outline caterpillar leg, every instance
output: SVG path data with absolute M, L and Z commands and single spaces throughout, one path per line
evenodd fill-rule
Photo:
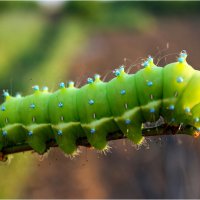
M 15 144 L 19 144 L 24 142 L 26 139 L 26 131 L 24 127 L 23 128 L 22 124 L 12 124 L 14 125 L 9 125 L 5 126 L 2 130 L 3 134 L 5 134 L 7 137 L 9 141 L 9 143 Z
M 1 129 L 0 140 L 0 150 L 4 147 L 8 147 L 13 145 L 17 145 L 21 143 L 24 143 L 26 139 L 26 131 L 24 127 L 20 124 L 15 124 L 13 125 L 8 125 Z
M 126 112 L 120 117 L 115 118 L 115 120 L 118 126 L 125 136 L 129 139 L 135 144 L 142 144 L 143 140 L 144 142 L 144 138 L 142 135 L 142 123 L 143 119 L 141 113 L 141 111 L 139 107 L 132 109 L 131 110 Z
M 142 135 L 142 124 L 141 122 L 137 122 L 130 118 L 130 117 L 125 119 L 126 118 L 117 119 L 117 123 L 124 135 L 135 144 L 142 144 L 143 140 L 144 142 L 144 137 Z
M 86 132 L 87 138 L 89 142 L 91 145 L 92 146 L 99 150 L 103 150 L 106 149 L 107 145 L 107 134 L 108 136 L 109 132 L 113 132 L 117 130 L 117 128 L 116 124 L 113 119 L 114 118 L 103 118 L 103 119 L 95 121 L 89 124 L 83 125 L 84 131 Z
M 133 127 L 135 126 L 131 127 L 130 126 L 127 130 L 127 134 L 126 134 L 128 139 L 130 139 L 134 144 L 138 144 L 139 145 L 143 143 L 144 139 L 144 137 L 142 135 L 142 130 L 140 125 L 140 127 L 138 126 Z
M 27 128 L 27 142 L 37 153 L 41 154 L 45 153 L 47 149 L 47 144 L 46 146 L 47 141 L 50 141 L 50 139 L 53 139 L 53 132 L 50 125 L 44 124 L 37 125 L 35 124 L 36 125 L 32 125 L 28 127 Z
M 75 154 L 77 151 L 77 146 L 76 141 L 79 137 L 83 136 L 83 131 L 79 123 L 77 122 L 71 122 L 66 124 L 59 124 L 53 127 L 54 132 L 56 141 L 58 145 L 63 151 L 65 153 L 71 155 Z
M 107 97 L 108 93 L 107 88 L 106 90 L 107 83 L 102 82 L 99 75 L 95 75 L 94 80 L 92 78 L 88 78 L 87 80 L 88 84 L 81 88 L 77 94 L 77 104 L 79 119 L 81 123 L 81 125 L 84 130 L 88 140 L 90 144 L 94 147 L 99 150 L 105 150 L 107 146 L 107 134 L 114 131 L 118 129 L 112 115 Z
M 188 122 L 188 124 L 192 125 L 196 130 L 196 132 L 194 132 L 194 137 L 195 135 L 195 134 L 199 136 L 200 130 L 200 105 L 199 103 L 197 104 L 192 108 L 190 118 Z

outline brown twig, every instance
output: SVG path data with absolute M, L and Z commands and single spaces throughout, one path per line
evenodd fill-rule
M 189 126 L 181 127 L 182 128 L 175 126 L 168 126 L 164 124 L 162 124 L 162 125 L 158 127 L 148 128 L 143 129 L 142 133 L 144 137 L 156 136 L 171 135 L 182 134 L 198 136 L 199 134 L 193 127 Z M 29 145 L 25 143 L 26 144 L 22 144 L 15 146 L 3 148 L 2 152 L 0 152 L 0 156 L 0 160 L 4 160 L 2 158 L 9 154 L 11 154 L 28 151 L 33 150 Z M 108 133 L 107 140 L 108 141 L 122 139 L 126 138 L 121 131 L 117 131 L 119 132 Z M 77 141 L 77 146 L 81 146 L 90 147 L 90 144 L 88 143 L 87 138 L 79 138 Z M 52 147 L 57 147 L 56 141 L 52 140 L 47 143 L 47 149 L 48 149 Z

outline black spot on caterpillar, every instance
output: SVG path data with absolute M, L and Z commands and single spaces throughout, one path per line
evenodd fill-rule
M 46 143 L 51 140 L 55 140 L 59 147 L 67 154 L 75 154 L 77 149 L 76 142 L 79 137 L 87 137 L 88 142 L 94 147 L 99 150 L 104 150 L 107 146 L 106 135 L 110 132 L 122 131 L 126 137 L 136 144 L 141 144 L 144 140 L 142 133 L 142 125 L 146 122 L 155 122 L 162 116 L 167 124 L 179 126 L 180 124 L 191 125 L 199 131 L 200 127 L 200 71 L 194 70 L 186 61 L 187 56 L 186 51 L 181 51 L 178 61 L 167 65 L 163 67 L 156 66 L 153 62 L 153 58 L 149 57 L 142 65 L 144 67 L 134 74 L 127 74 L 124 70 L 123 66 L 113 72 L 117 76 L 108 82 L 101 81 L 100 76 L 95 74 L 94 79 L 88 77 L 87 84 L 80 88 L 74 87 L 74 82 L 69 82 L 67 88 L 64 83 L 60 83 L 60 88 L 53 93 L 48 92 L 48 88 L 45 86 L 41 92 L 38 86 L 33 86 L 34 94 L 23 97 L 19 96 L 14 97 L 10 96 L 8 92 L 4 92 L 5 101 L 0 107 L 0 151 L 4 148 L 19 144 L 28 143 L 37 153 L 42 154 L 47 150 Z

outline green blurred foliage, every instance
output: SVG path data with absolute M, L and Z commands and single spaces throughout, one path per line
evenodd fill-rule
M 24 8 L 18 10 L 18 6 L 12 9 L 8 9 L 9 6 L 5 6 L 5 11 L 0 13 L 0 67 L 1 89 L 7 89 L 8 87 L 10 93 L 14 93 L 18 90 L 23 91 L 27 96 L 27 91 L 31 89 L 31 85 L 43 83 L 48 85 L 53 82 L 57 84 L 59 80 L 66 78 L 67 72 L 74 55 L 81 49 L 79 45 L 81 43 L 83 44 L 85 40 L 86 31 L 82 26 L 75 22 L 69 21 L 60 17 L 53 16 L 38 10 L 32 11 L 28 11 Z M 14 155 L 14 159 L 7 165 L 1 165 L 0 176 L 1 181 L 0 186 L 0 198 L 16 198 L 20 196 L 26 183 L 28 177 L 34 169 L 34 157 L 29 153 Z M 12 78 L 12 84 L 10 81 Z
M 21 2 L 6 1 L 2 2 L 1 1 L 0 8 L 0 12 L 3 13 L 1 12 L 5 12 L 9 11 L 10 12 L 14 10 L 20 10 L 18 9 L 27 10 L 25 11 L 30 10 L 34 10 L 38 8 L 39 7 L 37 3 L 33 1 L 31 2 L 26 1 L 22 2 Z
M 200 3 L 199 1 L 184 1 L 178 0 L 180 1 L 138 1 L 132 4 L 134 6 L 139 7 L 137 8 L 142 8 L 148 11 L 156 16 L 171 16 L 171 17 L 175 15 L 180 16 L 180 15 L 184 16 L 191 15 L 199 15 L 199 11 Z M 131 2 L 130 3 L 131 5 Z
M 132 4 L 125 2 L 88 2 L 81 2 L 77 1 L 75 2 L 70 2 L 63 7 L 63 14 L 70 17 L 74 17 L 80 19 L 82 23 L 87 24 L 91 28 L 99 30 L 114 30 L 112 31 L 118 30 L 135 29 L 141 31 L 145 30 L 155 22 L 151 14 L 142 8 L 136 8 L 132 2 Z
M 7 73 L 9 73 L 12 68 L 15 64 L 14 61 L 15 61 L 20 57 L 21 57 L 28 51 L 33 48 L 38 40 L 45 29 L 47 25 L 44 18 L 43 18 L 39 15 L 37 13 L 29 12 L 24 10 L 24 11 L 19 12 L 15 11 L 8 13 L 4 12 L 4 13 L 0 15 L 0 28 L 1 26 L 0 33 L 0 69 L 1 73 L 0 75 L 0 79 L 3 79 Z
M 199 10 L 200 2 L 196 1 L 152 1 L 147 1 L 112 1 L 107 1 L 103 2 L 99 1 L 92 2 L 84 1 L 83 2 L 77 1 L 73 1 L 65 2 L 67 3 L 63 6 L 63 10 L 65 14 L 70 15 L 74 15 L 79 16 L 84 19 L 88 19 L 89 20 L 94 19 L 98 16 L 102 16 L 108 12 L 112 15 L 115 12 L 119 12 L 119 16 L 121 14 L 122 19 L 124 17 L 121 13 L 121 11 L 126 10 L 134 9 L 142 10 L 149 13 L 153 15 L 176 15 L 185 14 L 183 15 L 192 14 L 199 14 Z M 140 20 L 138 17 L 138 21 Z
M 71 62 L 77 53 L 81 51 L 87 37 L 87 29 L 81 25 L 72 20 L 66 24 L 66 20 L 62 20 L 57 28 L 57 35 L 53 42 L 51 42 L 51 48 L 47 55 L 48 57 L 38 64 L 38 66 L 33 66 L 29 73 L 24 77 L 23 81 L 24 85 L 31 76 L 32 82 L 31 80 L 30 84 L 36 84 L 43 85 L 47 84 L 51 88 L 55 88 L 55 91 L 58 87 L 58 82 L 66 80 L 68 75 L 68 71 Z
M 0 180 L 1 178 L 0 185 L 0 199 L 9 198 L 16 198 L 20 196 L 22 191 L 23 191 L 23 187 L 30 175 L 33 171 L 33 167 L 34 159 L 31 158 L 31 154 L 29 151 L 28 153 L 21 155 L 23 154 L 18 154 L 14 156 L 10 156 L 8 162 L 4 163 L 0 163 Z

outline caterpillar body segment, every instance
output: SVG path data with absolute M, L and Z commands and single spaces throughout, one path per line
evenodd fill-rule
M 22 98 L 19 106 L 18 111 L 20 122 L 24 124 L 25 125 L 30 126 L 33 124 L 47 124 L 51 121 L 49 121 L 48 104 L 49 99 L 50 95 L 51 94 L 46 91 L 39 91 L 39 89 L 38 89 L 31 95 Z
M 130 139 L 135 143 L 138 144 L 142 142 L 143 140 L 141 129 L 142 125 L 142 117 L 138 99 L 137 94 L 135 82 L 135 76 L 133 75 L 129 75 L 125 73 L 123 68 L 120 68 L 120 70 L 116 78 L 112 79 L 111 81 L 107 83 L 107 94 L 108 100 L 111 110 L 113 116 L 115 121 L 122 132 Z
M 77 98 L 77 88 L 70 86 L 72 87 L 66 88 L 64 84 L 65 83 L 61 84 L 60 89 L 55 92 L 51 94 L 48 104 L 50 104 L 53 106 L 48 106 L 49 118 L 52 124 L 57 124 L 65 122 L 65 123 L 70 122 L 79 122 L 79 118 L 76 104 Z
M 23 124 L 25 129 L 26 129 L 28 137 L 27 136 L 27 141 L 32 148 L 36 151 L 41 154 L 45 152 L 46 150 L 46 142 L 54 138 L 52 134 L 49 117 L 48 108 L 48 103 L 50 95 L 50 93 L 48 93 L 47 89 L 40 91 L 38 87 L 34 85 L 34 93 L 31 95 L 22 98 L 20 105 L 18 109 L 18 112 L 21 124 Z
M 64 82 L 60 84 L 60 89 L 55 92 L 50 96 L 48 104 L 52 106 L 48 106 L 49 116 L 51 124 L 53 130 L 53 134 L 58 145 L 64 152 L 68 154 L 72 154 L 76 151 L 77 147 L 76 144 L 76 140 L 80 137 L 84 137 L 85 135 L 80 123 L 77 107 L 77 93 L 78 89 L 74 87 L 74 83 L 70 81 L 68 89 L 67 87 L 66 89 Z
M 7 92 L 5 96 L 6 101 L 1 105 L 0 125 L 1 126 L 0 143 L 0 150 L 4 147 L 8 145 L 14 145 L 18 143 L 20 143 L 26 140 L 26 130 L 25 130 L 20 122 L 20 119 L 18 111 L 21 103 L 21 97 L 9 97 Z
M 108 102 L 107 97 L 107 91 L 106 87 L 107 83 L 102 82 L 100 79 L 99 75 L 97 75 L 96 74 L 94 82 L 93 80 L 89 78 L 88 80 L 88 84 L 78 90 L 77 95 L 77 106 L 81 125 L 91 145 L 100 150 L 102 150 L 106 147 L 107 143 L 107 141 L 106 137 L 108 133 L 108 132 L 112 132 L 118 130 L 118 128 L 115 123 L 112 116 Z
M 172 122 L 176 124 L 178 124 L 182 123 L 182 119 L 183 117 L 182 115 L 181 120 L 176 117 L 179 115 L 184 113 L 181 112 L 185 109 L 182 106 L 180 109 L 178 101 L 181 99 L 183 94 L 187 89 L 188 84 L 192 78 L 195 73 L 195 71 L 191 66 L 187 64 L 186 59 L 186 55 L 184 54 L 180 54 L 183 56 L 181 62 L 178 62 L 166 65 L 163 69 L 164 73 L 163 80 L 163 103 L 161 115 L 165 118 L 168 123 Z M 185 101 L 189 102 L 191 97 L 188 97 L 188 100 Z M 184 115 L 186 118 L 185 114 L 185 112 Z
M 137 94 L 143 117 L 143 122 L 147 122 L 148 121 L 150 122 L 158 120 L 160 116 L 160 111 L 162 100 L 162 96 L 163 90 L 162 92 L 163 84 L 163 68 L 153 65 L 152 61 L 152 57 L 148 58 L 149 62 L 149 64 L 145 64 L 144 69 L 142 69 L 135 74 L 135 79 Z M 140 92 L 143 91 L 145 92 Z
M 200 103 L 199 103 L 193 107 L 191 111 L 191 113 L 193 117 L 193 124 L 192 125 L 197 128 L 198 132 L 200 129 L 200 119 L 199 115 L 200 111 Z
M 177 114 L 177 120 L 183 122 L 184 124 L 188 123 L 192 125 L 193 126 L 199 126 L 198 119 L 199 112 L 196 112 L 199 106 L 200 92 L 198 85 L 200 85 L 200 72 L 196 70 L 192 77 L 183 91 L 180 98 L 177 101 L 177 108 L 179 111 Z M 185 116 L 183 119 L 183 115 Z M 196 110 L 195 108 L 196 106 Z
M 87 137 L 88 142 L 94 147 L 99 150 L 104 150 L 107 146 L 107 134 L 121 130 L 123 134 L 136 144 L 141 144 L 145 138 L 142 135 L 142 125 L 146 122 L 156 122 L 161 115 L 167 124 L 180 125 L 180 124 L 194 126 L 199 132 L 200 128 L 200 72 L 192 68 L 186 61 L 187 53 L 182 51 L 177 62 L 169 64 L 164 67 L 157 67 L 150 56 L 143 64 L 144 68 L 140 70 L 135 74 L 127 74 L 122 67 L 114 71 L 116 77 L 106 83 L 101 81 L 99 75 L 95 75 L 94 79 L 88 77 L 88 84 L 80 88 L 75 88 L 73 82 L 69 82 L 68 87 L 62 82 L 59 89 L 53 93 L 49 93 L 46 87 L 41 91 L 37 85 L 33 87 L 35 92 L 31 95 L 24 97 L 19 96 L 15 97 L 11 97 L 8 93 L 4 91 L 5 101 L 0 107 L 0 152 L 3 148 L 28 143 L 38 154 L 43 154 L 47 149 L 46 143 L 54 139 L 59 147 L 67 154 L 74 155 L 77 150 L 76 140 L 82 137 Z

